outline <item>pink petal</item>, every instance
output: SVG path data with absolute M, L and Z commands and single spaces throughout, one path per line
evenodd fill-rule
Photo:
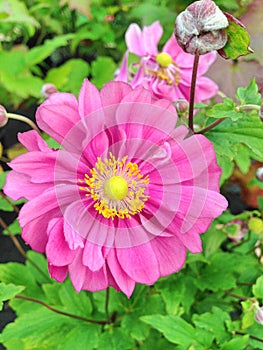
M 163 29 L 158 20 L 149 26 L 145 26 L 142 31 L 142 37 L 144 49 L 145 54 L 151 54 L 153 55 L 158 53 L 158 44 L 161 37 L 163 33 Z
M 142 245 L 124 249 L 117 249 L 117 257 L 120 265 L 130 278 L 140 283 L 145 283 L 150 285 L 154 283 L 158 279 L 160 275 L 158 263 L 154 250 L 152 248 L 150 243 Z
M 142 40 L 142 32 L 140 28 L 137 24 L 134 23 L 130 25 L 125 34 L 125 40 L 129 51 L 141 57 L 145 55 L 145 53 Z
M 54 182 L 54 168 L 56 160 L 57 154 L 56 152 L 42 153 L 44 152 L 35 151 L 23 154 L 13 160 L 9 164 L 12 169 L 19 173 L 30 176 L 32 182 L 41 183 Z
M 159 265 L 160 276 L 166 276 L 177 271 L 183 267 L 186 257 L 186 250 L 184 246 L 177 237 L 157 237 L 150 242 L 152 247 Z
M 51 264 L 49 264 L 48 267 L 51 278 L 55 279 L 56 280 L 61 283 L 62 282 L 64 281 L 67 275 L 68 271 L 68 267 L 66 266 L 58 267 Z
M 82 249 L 79 249 L 77 254 L 73 262 L 68 267 L 68 269 L 71 281 L 76 291 L 79 292 L 83 287 L 85 280 L 86 276 L 86 272 L 87 268 L 83 265 L 82 260 Z
M 106 289 L 109 286 L 107 274 L 105 266 L 104 267 L 97 271 L 93 272 L 86 268 L 86 274 L 84 282 L 83 287 L 82 289 L 92 291 L 90 292 L 94 292 Z
M 102 107 L 101 102 L 100 95 L 98 89 L 87 79 L 85 79 L 80 91 L 79 96 L 79 113 L 82 118 L 86 117 L 87 116 L 91 113 L 101 108 Z
M 34 130 L 32 130 L 22 133 L 18 133 L 18 139 L 20 143 L 26 147 L 28 151 L 44 151 L 42 152 L 49 151 L 47 152 L 51 151 L 51 150 L 43 139 L 38 133 L 38 132 Z
M 115 78 L 116 81 L 121 81 L 128 82 L 129 73 L 128 64 L 128 56 L 129 52 L 127 51 L 126 51 L 123 58 L 122 62 L 117 75 Z
M 66 242 L 64 237 L 63 226 L 63 222 L 64 222 L 63 218 L 57 218 L 50 221 L 48 227 L 48 241 L 46 247 L 46 255 L 48 260 L 52 265 L 59 266 L 64 266 L 69 264 L 73 261 L 76 254 L 76 251 L 71 250 Z
M 198 78 L 198 83 L 196 86 L 196 90 L 195 101 L 198 102 L 204 101 L 213 97 L 216 95 L 219 89 L 217 84 L 210 79 L 206 77 L 202 77 Z
M 119 263 L 116 255 L 116 251 L 115 249 L 111 249 L 107 257 L 107 263 L 113 277 L 116 283 L 120 290 L 126 294 L 128 298 L 130 297 L 135 287 L 135 281 L 128 276 L 124 271 Z
M 100 270 L 105 263 L 105 259 L 102 253 L 102 246 L 92 243 L 87 240 L 86 239 L 85 246 L 83 252 L 83 264 L 89 268 L 92 272 Z
M 113 81 L 106 84 L 104 86 L 101 90 L 100 94 L 103 107 L 120 103 L 126 95 L 130 93 L 132 90 L 131 86 L 127 83 L 121 82 L 117 82 Z
M 29 199 L 34 199 L 35 197 L 40 195 L 47 189 L 51 186 L 51 183 L 32 183 L 29 176 L 22 174 L 20 174 L 14 171 L 10 171 L 7 176 L 5 185 L 3 190 L 8 196 L 14 200 L 18 200 L 24 198 L 31 200 Z M 16 185 L 19 183 L 19 186 Z
M 36 115 L 37 122 L 40 128 L 61 144 L 68 133 L 74 125 L 80 118 L 77 110 L 75 105 L 73 106 L 63 103 L 55 105 L 50 104 L 46 105 L 44 102 L 37 110 Z

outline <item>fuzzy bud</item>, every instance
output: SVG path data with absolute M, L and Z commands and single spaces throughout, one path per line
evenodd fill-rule
M 189 108 L 189 102 L 186 100 L 182 98 L 177 99 L 174 103 L 174 105 L 178 114 L 179 115 L 183 115 L 188 114 Z
M 255 314 L 255 318 L 256 322 L 262 325 L 263 325 L 263 307 L 259 308 Z
M 175 36 L 179 45 L 182 47 L 185 52 L 192 54 L 197 54 L 201 55 L 216 50 L 218 50 L 224 47 L 227 41 L 227 34 L 224 28 L 228 27 L 229 24 L 226 16 L 212 0 L 200 0 L 202 1 L 197 1 L 188 6 L 185 11 L 182 12 L 177 16 L 175 24 Z
M 44 84 L 41 89 L 41 94 L 43 98 L 47 98 L 52 94 L 57 92 L 57 90 L 56 86 L 50 83 L 46 83 L 48 84 Z
M 0 128 L 5 126 L 6 125 L 8 121 L 7 112 L 5 108 L 1 105 L 0 106 Z

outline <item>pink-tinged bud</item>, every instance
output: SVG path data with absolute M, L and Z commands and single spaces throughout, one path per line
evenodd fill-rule
M 189 108 L 189 102 L 186 100 L 182 98 L 177 99 L 174 103 L 174 105 L 179 116 L 182 115 L 188 114 Z
M 50 83 L 48 83 L 43 85 L 41 90 L 41 94 L 43 98 L 47 98 L 52 94 L 57 92 L 57 90 L 56 86 Z
M 263 167 L 261 167 L 257 169 L 256 173 L 256 177 L 258 180 L 263 182 Z
M 214 2 L 210 0 L 200 0 L 202 1 L 197 1 L 188 6 L 185 11 L 184 11 L 177 16 L 175 24 L 175 36 L 179 45 L 182 47 L 185 52 L 192 54 L 205 54 L 209 52 L 223 48 L 227 42 L 227 34 L 224 28 L 228 27 L 229 24 L 227 18 L 224 14 Z
M 227 233 L 228 238 L 235 242 L 239 242 L 245 235 L 247 232 L 248 234 L 248 227 L 246 223 L 242 220 L 238 219 L 234 219 L 225 225 L 225 229 Z
M 0 127 L 4 127 L 7 123 L 8 121 L 7 112 L 5 108 L 1 105 L 0 106 Z
M 263 307 L 260 308 L 260 310 L 259 308 L 255 314 L 255 318 L 256 322 L 262 325 L 263 325 Z

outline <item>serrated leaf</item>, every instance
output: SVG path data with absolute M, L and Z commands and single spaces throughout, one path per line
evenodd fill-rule
M 97 349 L 101 325 L 95 325 L 86 323 L 86 324 L 81 323 L 77 325 L 71 329 L 60 341 L 57 345 L 57 350 L 74 350 L 72 349 L 81 350 L 90 350 Z
M 213 307 L 212 312 L 202 313 L 204 314 L 198 315 L 194 315 L 193 317 L 193 321 L 196 326 L 200 328 L 202 328 L 210 332 L 215 336 L 217 343 L 217 344 L 221 344 L 226 341 L 230 339 L 230 335 L 227 331 L 225 322 L 230 321 L 230 317 L 229 314 L 216 307 Z
M 107 331 L 106 331 L 100 336 L 98 344 L 98 349 L 109 350 L 120 350 L 120 349 L 124 350 L 128 350 L 132 349 L 135 345 L 135 343 L 122 329 L 118 328 L 114 328 Z
M 259 118 L 252 113 L 247 113 L 242 118 L 233 123 L 230 119 L 227 119 L 213 129 L 206 133 L 206 135 L 213 143 L 220 165 L 223 166 L 223 178 L 227 178 L 225 172 L 228 172 L 228 168 L 229 166 L 232 172 L 233 167 L 233 162 L 235 161 L 237 154 L 241 158 L 245 146 L 246 150 L 245 156 L 256 160 L 263 161 L 263 125 Z M 240 144 L 242 144 L 243 148 L 240 148 Z
M 198 329 L 198 330 L 181 318 L 177 316 L 171 315 L 164 316 L 160 315 L 153 315 L 149 316 L 144 316 L 140 319 L 148 324 L 149 324 L 155 329 L 162 333 L 167 340 L 175 344 L 182 345 L 186 349 L 193 345 L 195 350 L 199 350 L 204 349 L 204 346 L 208 348 L 212 344 L 214 337 L 211 333 Z
M 23 291 L 25 287 L 23 286 L 16 285 L 12 284 L 7 284 L 0 282 L 0 311 L 2 310 L 3 302 L 8 300 L 12 298 L 16 295 Z
M 246 87 L 240 87 L 237 89 L 236 98 L 240 101 L 241 105 L 246 104 L 262 105 L 262 98 L 261 94 L 258 91 L 258 87 L 256 83 L 256 79 L 255 78 L 251 80 L 250 84 Z
M 241 56 L 243 56 L 253 52 L 249 47 L 250 42 L 250 38 L 248 33 L 244 26 L 235 18 L 231 14 L 225 13 L 229 23 L 229 26 L 225 30 L 227 34 L 228 38 L 226 45 L 222 49 L 218 50 L 219 54 L 226 59 L 232 59 L 234 60 Z
M 235 266 L 236 263 L 235 256 L 227 253 L 223 253 L 219 252 L 211 257 L 210 264 L 204 267 L 203 271 L 200 271 L 200 275 L 194 280 L 195 285 L 201 290 L 203 291 L 207 289 L 212 291 L 227 290 L 235 287 L 236 283 L 236 279 L 234 276 L 234 272 L 231 268 L 231 266 Z
M 235 121 L 241 118 L 244 114 L 242 111 L 239 111 L 235 109 L 235 104 L 233 100 L 229 98 L 224 98 L 223 103 L 220 103 L 215 105 L 205 113 L 207 116 L 213 118 L 229 118 Z

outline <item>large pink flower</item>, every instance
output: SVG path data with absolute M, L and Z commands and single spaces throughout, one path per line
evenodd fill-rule
M 137 24 L 131 24 L 128 29 L 125 36 L 128 49 L 125 53 L 121 68 L 115 80 L 129 82 L 133 87 L 142 86 L 151 91 L 156 98 L 164 98 L 175 101 L 181 97 L 189 101 L 190 95 L 191 78 L 194 58 L 194 56 L 184 52 L 177 43 L 174 35 L 170 38 L 164 46 L 161 52 L 158 51 L 158 43 L 162 35 L 163 30 L 159 22 L 157 21 L 150 26 L 146 26 L 141 30 Z M 216 95 L 219 87 L 210 79 L 203 76 L 207 71 L 216 58 L 216 52 L 212 52 L 201 56 L 199 60 L 199 64 L 195 97 L 195 102 L 199 102 L 207 100 Z M 129 53 L 137 55 L 140 59 L 140 61 L 129 66 L 128 61 Z
M 186 126 L 175 127 L 177 119 L 171 103 L 166 100 L 153 100 L 150 92 L 142 88 L 134 89 L 124 82 L 111 82 L 105 85 L 100 92 L 87 79 L 81 89 L 78 102 L 73 95 L 66 93 L 54 93 L 37 109 L 38 126 L 62 145 L 58 150 L 50 149 L 41 137 L 33 130 L 19 135 L 19 139 L 29 152 L 14 159 L 10 165 L 13 170 L 8 174 L 5 193 L 14 199 L 28 198 L 19 215 L 23 238 L 34 250 L 46 253 L 51 276 L 61 282 L 69 275 L 76 290 L 98 291 L 110 286 L 131 296 L 136 283 L 153 284 L 158 278 L 179 270 L 184 264 L 187 248 L 193 253 L 202 252 L 200 233 L 206 231 L 213 218 L 221 214 L 227 205 L 225 198 L 219 194 L 219 183 L 220 172 L 211 143 L 202 135 L 189 136 Z

